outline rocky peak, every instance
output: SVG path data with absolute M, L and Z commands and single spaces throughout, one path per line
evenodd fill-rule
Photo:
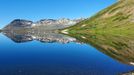
M 16 19 L 14 20 L 3 29 L 6 30 L 11 30 L 12 28 L 12 30 L 20 28 L 30 28 L 34 27 L 45 26 L 40 28 L 51 30 L 49 29 L 60 29 L 68 27 L 74 25 L 79 22 L 83 20 L 84 19 L 76 19 L 72 20 L 65 18 L 61 18 L 63 19 L 41 19 L 40 21 L 34 22 L 28 20 L 20 19 Z
M 36 23 L 39 24 L 49 24 L 53 22 L 56 22 L 56 20 L 52 19 L 42 19 Z
M 43 19 L 37 22 L 36 24 L 39 25 L 72 25 L 77 23 L 85 19 L 76 19 L 72 20 L 67 18 L 62 18 L 60 19 Z
M 23 27 L 27 26 L 31 26 L 33 22 L 28 20 L 18 19 L 16 19 L 10 23 L 10 25 L 15 26 Z

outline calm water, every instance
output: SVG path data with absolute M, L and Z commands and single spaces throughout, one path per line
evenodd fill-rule
M 30 35 L 6 33 L 5 35 L 1 33 L 0 36 L 0 75 L 115 75 L 127 72 L 132 71 L 134 70 L 133 61 L 134 56 L 132 54 L 129 59 L 128 57 L 130 57 L 126 55 L 126 59 L 122 52 L 120 55 L 119 53 L 119 57 L 114 56 L 107 52 L 104 52 L 104 47 L 102 46 L 98 46 L 99 44 L 101 45 L 100 41 L 95 40 L 91 39 L 91 44 L 88 39 L 86 42 L 84 39 L 88 38 L 84 35 L 77 39 L 77 37 L 73 38 L 66 36 L 58 34 L 53 34 L 47 35 L 44 34 L 39 36 L 34 34 L 35 35 L 30 36 Z M 127 51 L 131 48 L 127 46 Z M 134 51 L 132 49 L 131 53 L 133 54 Z M 92 38 L 96 38 L 96 36 L 92 36 Z M 117 53 L 112 52 L 114 53 L 112 54 L 118 54 L 118 50 Z M 122 48 L 125 50 L 126 46 Z M 105 41 L 104 39 L 101 40 Z M 94 42 L 95 44 L 92 43 Z M 109 49 L 110 50 L 113 48 Z

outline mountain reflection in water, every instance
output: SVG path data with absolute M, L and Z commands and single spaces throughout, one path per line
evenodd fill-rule
M 35 31 L 34 33 L 31 31 L 24 31 L 22 32 L 18 30 L 19 31 L 10 31 L 12 32 L 7 31 L 3 33 L 5 35 L 15 42 L 17 43 L 21 43 L 35 40 L 38 41 L 46 43 L 54 43 L 52 42 L 64 43 L 75 42 L 76 40 L 77 39 L 61 34 L 59 34 L 55 32 L 56 33 L 49 31 L 45 31 L 43 32 L 39 31 Z
M 134 37 L 130 36 L 132 37 L 117 35 L 109 35 L 93 34 L 88 34 L 90 35 L 84 34 L 80 34 L 78 35 L 70 35 L 70 36 L 74 37 L 78 40 L 84 43 L 89 44 L 96 48 L 97 49 L 101 52 L 113 58 L 114 59 L 118 60 L 120 62 L 131 65 L 134 65 Z
M 134 39 L 133 37 L 129 37 L 113 35 L 107 35 L 91 34 L 89 35 L 85 34 L 69 35 L 69 36 L 57 33 L 58 32 L 44 31 L 22 31 L 17 30 L 13 31 L 5 31 L 2 33 L 12 40 L 17 43 L 22 43 L 37 40 L 35 41 L 39 41 L 43 43 L 52 43 L 56 42 L 64 44 L 67 43 L 71 42 L 82 43 L 80 44 L 84 43 L 90 45 L 94 47 L 101 52 L 114 59 L 124 64 L 132 66 L 134 65 Z
M 113 36 L 111 35 L 78 35 L 78 36 L 76 35 L 71 37 L 61 34 L 48 31 L 49 32 L 45 31 L 47 32 L 36 31 L 33 33 L 29 31 L 25 32 L 15 31 L 11 31 L 13 32 L 4 32 L 4 36 L 5 35 L 11 39 L 15 42 L 19 43 L 31 41 L 35 40 L 46 43 L 51 43 L 56 42 L 63 43 L 76 42 L 80 41 L 78 42 L 89 44 L 93 46 L 98 49 L 98 50 L 111 57 L 123 63 L 134 65 L 134 38 L 132 37 Z M 72 38 L 73 37 L 75 38 Z

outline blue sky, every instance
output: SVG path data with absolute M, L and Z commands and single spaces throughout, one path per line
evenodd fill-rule
M 115 0 L 0 0 L 0 28 L 1 28 L 10 23 L 12 20 L 17 19 L 25 19 L 35 21 L 42 19 L 49 18 L 57 19 L 58 18 L 69 18 L 71 19 L 83 17 L 89 17 L 101 10 L 111 5 L 117 1 Z

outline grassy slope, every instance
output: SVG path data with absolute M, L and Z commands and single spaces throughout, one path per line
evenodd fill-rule
M 74 26 L 65 29 L 61 32 L 66 31 L 68 32 L 67 35 L 74 37 L 81 42 L 89 44 L 93 46 L 100 51 L 109 56 L 123 63 L 130 64 L 132 63 L 130 62 L 134 62 L 134 53 L 133 49 L 134 31 L 134 0 L 120 0 L 119 2 L 101 11 L 94 16 L 89 19 L 83 21 Z
M 130 35 L 134 34 L 133 30 L 134 28 L 134 1 L 132 0 L 122 0 L 113 5 L 101 11 L 94 16 L 89 19 L 83 21 L 74 26 L 67 28 L 65 28 L 69 30 L 67 31 L 71 34 L 83 33 L 85 34 L 94 33 L 105 34 L 103 33 L 107 34 L 105 33 L 111 34 L 115 34 L 119 35 L 117 34 L 124 35 Z

